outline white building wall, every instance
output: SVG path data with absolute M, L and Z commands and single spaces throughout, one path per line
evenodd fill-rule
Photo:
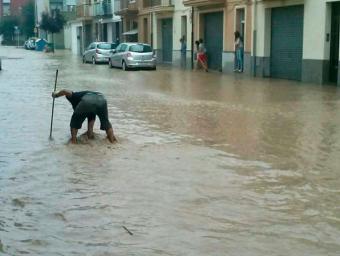
M 329 52 L 330 42 L 326 42 L 326 33 L 330 33 L 330 8 L 327 8 L 326 1 L 322 0 L 314 1 L 316 0 L 306 0 L 304 7 L 304 32 L 303 39 L 304 37 L 303 52 L 303 59 L 308 59 L 321 60 L 329 58 Z M 329 18 L 329 25 L 326 29 L 326 25 L 328 22 L 328 16 Z
M 187 50 L 188 54 L 187 55 L 190 59 L 191 43 L 191 27 L 192 29 L 191 20 L 191 7 L 185 7 L 182 0 L 173 0 L 174 10 L 172 13 L 152 13 L 152 23 L 153 45 L 155 50 L 157 50 L 158 57 L 161 61 L 162 57 L 161 55 L 162 53 L 162 25 L 161 20 L 167 18 L 172 18 L 173 24 L 173 56 L 172 61 L 174 65 L 180 65 L 180 53 L 181 45 L 179 40 L 182 36 L 182 16 L 186 16 L 187 25 L 186 28 L 186 36 Z
M 173 49 L 176 50 L 180 50 L 181 46 L 180 41 L 179 41 L 182 36 L 182 16 L 186 16 L 187 20 L 187 25 L 186 32 L 187 30 L 186 38 L 187 46 L 187 50 L 191 49 L 191 21 L 190 17 L 191 13 L 191 8 L 189 7 L 185 7 L 182 0 L 173 0 L 175 7 L 174 15 L 173 20 Z
M 41 16 L 42 12 L 45 12 L 49 10 L 49 0 L 37 0 L 35 1 L 36 13 L 36 24 L 39 24 L 41 20 Z
M 80 22 L 75 22 L 77 23 L 72 23 L 70 24 L 71 28 L 71 41 L 70 39 L 71 45 L 71 50 L 73 54 L 79 54 L 78 44 L 77 33 L 77 29 L 78 27 L 82 27 L 82 23 Z
M 256 51 L 256 56 L 261 57 L 270 57 L 270 50 L 271 20 L 271 8 L 288 6 L 295 5 L 303 4 L 308 1 L 313 1 L 318 2 L 319 0 L 287 0 L 283 1 L 264 1 L 266 2 L 261 1 L 256 3 L 256 28 L 257 32 Z
M 64 43 L 65 49 L 71 49 L 72 47 L 72 40 L 71 42 L 72 35 L 72 31 L 71 26 L 70 24 L 66 24 L 64 27 Z
M 112 34 L 113 30 L 113 23 L 108 23 L 107 26 L 107 36 L 108 42 L 113 42 Z

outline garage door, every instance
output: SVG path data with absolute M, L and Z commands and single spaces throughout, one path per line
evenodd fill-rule
M 172 19 L 163 19 L 162 22 L 162 48 L 163 62 L 172 62 L 173 42 L 173 23 Z
M 204 15 L 204 40 L 208 58 L 208 65 L 209 69 L 222 70 L 222 62 L 223 40 L 223 12 L 215 12 L 213 13 L 209 13 Z
M 303 16 L 304 8 L 302 4 L 297 6 L 273 8 L 271 14 L 271 63 L 270 67 L 271 76 L 275 78 L 279 78 L 295 80 L 301 80 L 302 59 L 303 47 Z

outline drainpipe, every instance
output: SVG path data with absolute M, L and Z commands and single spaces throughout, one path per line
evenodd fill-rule
M 85 21 L 83 21 L 82 24 L 82 31 L 81 29 L 82 35 L 82 40 L 81 44 L 82 42 L 82 47 L 80 55 L 81 54 L 82 56 L 85 49 Z
M 150 12 L 150 33 L 151 47 L 153 50 L 153 14 L 154 13 Z
M 256 77 L 256 71 L 257 59 L 256 55 L 257 41 L 257 0 L 253 0 L 253 8 L 254 12 L 253 15 L 254 19 L 253 26 L 253 60 L 253 76 Z
M 192 71 L 194 68 L 194 7 L 192 7 L 191 12 L 191 21 L 192 25 L 191 38 L 191 57 Z

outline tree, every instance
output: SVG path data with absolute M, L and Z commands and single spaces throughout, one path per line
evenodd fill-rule
M 66 22 L 66 21 L 63 15 L 61 14 L 59 9 L 55 9 L 50 12 L 53 14 L 51 14 L 47 12 L 43 12 L 41 17 L 40 28 L 45 31 L 52 34 L 52 40 L 54 46 L 54 35 L 55 33 L 59 33 L 63 28 Z
M 22 7 L 22 12 L 21 10 L 22 17 L 21 24 L 22 32 L 27 36 L 25 37 L 30 37 L 34 35 L 35 19 L 35 14 L 34 16 L 35 10 L 34 1 L 30 0 Z
M 14 37 L 14 27 L 19 25 L 19 21 L 18 17 L 14 16 L 3 16 L 0 22 L 0 34 L 4 35 L 3 36 L 5 41 L 12 41 Z

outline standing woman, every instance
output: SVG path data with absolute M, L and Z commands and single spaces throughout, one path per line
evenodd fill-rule
M 243 40 L 238 30 L 234 33 L 235 37 L 235 51 L 236 59 L 235 68 L 234 72 L 243 72 L 243 65 L 244 47 Z
M 208 72 L 208 67 L 207 60 L 206 49 L 203 42 L 203 39 L 199 39 L 199 44 L 198 49 L 197 60 L 198 64 L 199 64 L 203 67 L 206 72 Z

